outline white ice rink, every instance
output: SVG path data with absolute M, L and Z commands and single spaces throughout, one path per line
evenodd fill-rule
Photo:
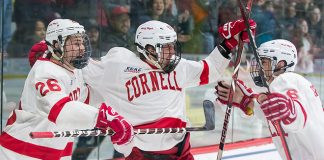
M 274 145 L 272 143 L 270 144 L 266 144 L 264 145 L 247 147 L 239 149 L 235 149 L 226 151 L 227 150 L 224 151 L 222 159 L 225 160 L 282 160 L 279 155 Z M 211 152 L 213 153 L 198 154 L 194 156 L 196 160 L 216 160 L 217 156 L 217 152 Z

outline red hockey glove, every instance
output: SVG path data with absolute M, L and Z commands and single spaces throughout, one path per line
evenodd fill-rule
M 256 95 L 252 89 L 247 87 L 244 83 L 243 81 L 238 79 L 237 81 L 236 79 L 236 87 L 240 89 L 236 91 L 233 96 L 233 100 L 232 105 L 239 108 L 247 115 L 251 115 L 254 113 L 253 110 L 254 109 L 249 108 L 248 105 L 251 101 L 252 103 L 252 98 Z M 228 100 L 230 88 L 229 84 L 224 84 L 221 80 L 215 88 L 216 90 L 215 94 L 216 94 L 218 98 L 215 100 L 217 100 L 221 103 L 226 105 L 228 104 Z
M 111 142 L 115 144 L 120 145 L 128 143 L 132 140 L 133 136 L 133 128 L 131 124 L 129 123 L 109 106 L 108 107 L 103 103 L 100 108 L 99 111 L 97 121 L 95 128 L 100 128 L 98 129 L 106 130 L 107 128 L 111 128 L 115 133 L 115 134 L 111 136 Z
M 238 37 L 239 33 L 243 32 L 241 36 L 241 38 L 243 41 L 244 42 L 249 42 L 249 38 L 247 32 L 245 32 L 246 28 L 247 28 L 244 21 L 240 19 L 235 21 L 229 22 L 220 27 L 219 26 L 218 33 L 224 38 L 225 38 L 224 42 L 226 47 L 230 50 L 231 50 L 237 46 L 238 44 Z M 254 20 L 250 19 L 249 22 L 250 26 L 253 36 L 255 35 L 256 23 L 255 24 Z
M 33 45 L 29 52 L 28 57 L 31 68 L 32 67 L 38 58 L 42 56 L 42 55 L 48 48 L 45 42 L 46 41 L 40 41 L 40 42 Z
M 285 124 L 289 124 L 293 122 L 296 118 L 296 115 L 293 101 L 289 98 L 282 94 L 278 93 L 270 93 L 272 94 L 268 94 L 266 99 L 261 103 L 261 106 L 260 106 L 266 117 L 269 121 L 273 122 L 277 121 L 281 121 Z

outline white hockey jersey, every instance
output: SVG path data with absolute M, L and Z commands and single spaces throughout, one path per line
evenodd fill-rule
M 278 76 L 270 85 L 270 92 L 273 93 L 274 92 L 283 94 L 291 98 L 294 102 L 293 112 L 297 112 L 297 117 L 295 121 L 287 125 L 280 123 L 285 132 L 285 138 L 291 154 L 293 160 L 324 160 L 324 138 L 322 137 L 324 133 L 324 114 L 321 101 L 319 96 L 313 84 L 312 84 L 302 76 L 295 73 L 285 73 Z M 273 141 L 277 148 L 282 158 L 286 159 L 285 153 L 279 136 L 273 124 L 269 122 L 269 127 L 272 137 Z M 258 107 L 254 107 L 259 110 L 256 113 L 262 114 L 263 119 L 265 117 Z
M 71 72 L 51 62 L 47 59 L 39 59 L 32 68 L 27 77 L 22 94 L 19 109 L 15 109 L 12 113 L 3 132 L 0 137 L 0 160 L 24 160 L 39 159 L 46 160 L 71 159 L 72 147 L 74 138 L 31 139 L 29 133 L 33 131 L 58 131 L 93 128 L 95 125 L 98 109 L 84 103 L 89 101 L 89 91 L 83 80 L 81 70 L 75 70 Z
M 107 104 L 114 106 L 114 109 L 134 126 L 134 128 L 163 128 L 186 127 L 185 102 L 185 88 L 202 85 L 214 82 L 221 76 L 230 61 L 223 57 L 219 52 L 217 48 L 207 57 L 203 60 L 199 62 L 182 59 L 181 60 L 175 70 L 170 73 L 164 74 L 147 63 L 143 61 L 132 52 L 124 48 L 116 47 L 110 50 L 100 61 L 91 61 L 89 65 L 83 69 L 82 68 L 86 83 L 96 92 L 103 96 Z M 116 149 L 127 156 L 130 152 L 133 146 L 135 146 L 146 151 L 159 151 L 169 149 L 184 139 L 184 134 L 178 134 L 162 134 L 136 135 L 131 144 L 124 146 L 115 146 Z

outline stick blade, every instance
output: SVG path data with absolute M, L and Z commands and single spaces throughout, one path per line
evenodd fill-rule
M 214 130 L 215 128 L 215 110 L 213 102 L 209 100 L 204 100 L 203 102 L 203 106 L 205 117 L 205 122 L 206 122 L 204 126 L 205 129 L 206 127 L 206 130 Z

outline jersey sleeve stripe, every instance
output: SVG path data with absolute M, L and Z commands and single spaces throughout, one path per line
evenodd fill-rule
M 204 60 L 202 60 L 203 64 L 203 69 L 202 73 L 200 77 L 200 82 L 199 86 L 200 85 L 208 84 L 209 82 L 209 67 L 206 61 Z
M 88 91 L 86 99 L 84 102 L 85 104 L 89 104 L 90 94 L 90 90 L 88 85 L 86 85 L 87 89 L 87 93 Z
M 20 140 L 13 137 L 5 132 L 3 132 L 0 138 L 0 142 L 1 146 L 8 149 L 20 154 L 35 158 L 42 159 L 50 160 L 59 159 L 64 156 L 71 156 L 72 152 L 72 150 L 73 142 L 69 142 L 65 147 L 65 149 L 61 150 L 37 145 Z
M 48 118 L 51 122 L 56 123 L 56 120 L 59 114 L 63 108 L 66 103 L 72 100 L 68 97 L 64 97 L 55 104 L 54 105 L 51 109 L 49 113 Z

